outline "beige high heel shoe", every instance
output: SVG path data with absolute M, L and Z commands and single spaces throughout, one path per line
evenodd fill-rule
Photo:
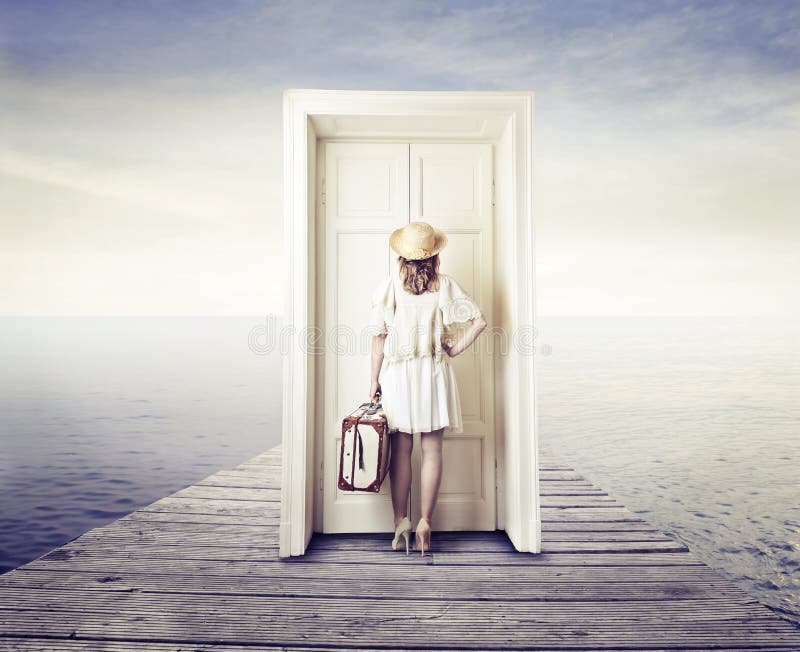
M 415 550 L 419 549 L 421 553 L 421 556 L 424 556 L 424 552 L 426 548 L 430 552 L 430 544 L 431 530 L 430 525 L 427 520 L 420 518 L 415 533 L 415 543 L 414 548 Z
M 407 517 L 403 517 L 396 527 L 394 538 L 392 542 L 392 550 L 398 550 L 401 536 L 405 539 L 406 556 L 409 554 L 409 537 L 412 527 L 412 523 Z

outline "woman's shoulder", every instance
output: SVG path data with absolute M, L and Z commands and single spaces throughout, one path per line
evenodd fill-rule
M 439 293 L 443 300 L 451 300 L 456 297 L 462 295 L 463 291 L 459 283 L 451 276 L 447 274 L 439 274 L 440 285 L 439 286 Z
M 448 292 L 452 288 L 455 281 L 451 276 L 447 274 L 440 273 L 436 276 L 438 276 L 439 282 L 439 292 L 442 293 Z
M 392 275 L 388 274 L 380 280 L 374 288 L 371 295 L 372 303 L 375 304 L 381 303 L 387 305 L 392 305 L 394 296 L 393 292 L 394 284 Z

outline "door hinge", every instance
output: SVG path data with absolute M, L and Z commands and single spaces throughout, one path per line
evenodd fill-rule
M 491 185 L 491 204 L 494 208 L 495 204 L 495 181 L 493 177 Z
M 321 204 L 324 205 L 326 204 L 326 180 L 327 179 L 323 178 L 321 184 Z

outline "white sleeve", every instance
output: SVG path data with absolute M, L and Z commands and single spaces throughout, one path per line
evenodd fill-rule
M 442 315 L 443 325 L 447 326 L 453 323 L 459 323 L 466 322 L 478 317 L 482 314 L 480 309 L 474 301 L 455 280 L 447 276 L 442 276 L 443 280 L 440 295 L 440 306 L 442 310 Z
M 374 328 L 373 334 L 378 333 L 386 333 L 388 325 L 392 323 L 395 310 L 394 291 L 393 283 L 391 277 L 386 277 L 374 290 L 371 296 L 371 309 L 369 325 Z

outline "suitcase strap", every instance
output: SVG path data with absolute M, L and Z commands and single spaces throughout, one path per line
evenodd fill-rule
M 354 437 L 357 438 L 358 446 L 358 461 L 360 471 L 365 469 L 364 459 L 363 442 L 360 432 L 358 428 L 358 421 L 355 422 L 354 429 Z
M 362 437 L 358 427 L 358 420 L 365 415 L 371 404 L 363 404 L 354 410 L 347 416 L 352 416 L 360 410 L 361 412 L 356 418 L 353 425 L 354 433 L 354 449 L 357 441 L 357 454 L 359 467 L 360 471 L 365 469 Z M 355 482 L 355 473 L 356 451 L 354 451 L 351 470 L 351 482 Z

